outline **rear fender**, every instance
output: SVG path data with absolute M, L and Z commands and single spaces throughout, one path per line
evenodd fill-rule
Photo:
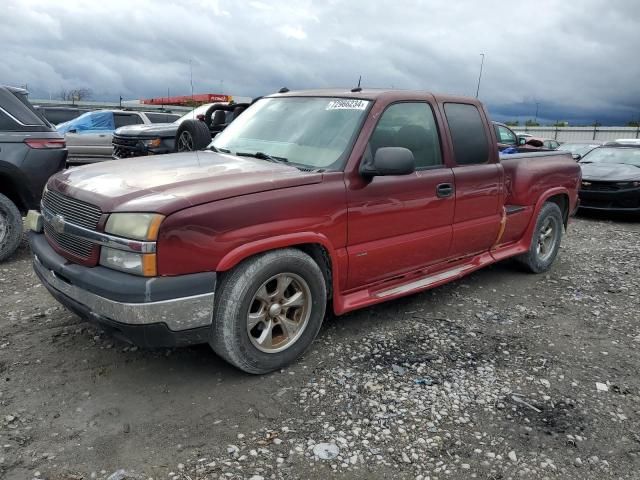
M 569 190 L 564 187 L 555 187 L 545 192 L 541 195 L 536 204 L 531 219 L 523 237 L 523 242 L 526 242 L 527 248 L 530 244 L 540 211 L 545 203 L 552 197 L 559 195 L 565 195 L 567 203 L 567 207 L 571 212 L 571 207 L 570 194 Z

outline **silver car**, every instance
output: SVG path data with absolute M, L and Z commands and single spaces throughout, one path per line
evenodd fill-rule
M 85 113 L 72 120 L 56 125 L 58 132 L 64 135 L 69 153 L 67 161 L 68 165 L 77 165 L 98 162 L 112 159 L 112 139 L 114 130 L 122 126 L 143 124 L 166 123 L 175 121 L 181 115 L 161 112 L 144 112 L 120 110 L 98 110 Z

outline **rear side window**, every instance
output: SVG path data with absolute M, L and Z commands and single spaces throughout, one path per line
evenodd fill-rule
M 171 114 L 163 113 L 145 113 L 148 119 L 153 123 L 171 123 L 180 118 L 180 115 Z
M 114 123 L 116 129 L 120 127 L 129 125 L 142 124 L 143 122 L 140 116 L 136 114 L 124 114 L 114 113 Z
M 0 89 L 0 107 L 5 115 L 15 118 L 15 122 L 11 118 L 13 126 L 12 129 L 14 130 L 18 129 L 23 130 L 27 127 L 49 127 L 46 122 L 35 110 L 28 101 L 25 95 L 18 93 L 14 93 L 6 89 Z
M 487 163 L 489 158 L 489 143 L 487 139 L 485 128 L 482 118 L 476 106 L 470 104 L 450 103 L 445 103 L 444 108 L 452 139 L 455 158 L 458 165 L 480 164 Z
M 1 108 L 0 111 L 0 131 L 11 131 L 16 130 L 17 126 L 18 126 L 16 122 L 11 119 Z

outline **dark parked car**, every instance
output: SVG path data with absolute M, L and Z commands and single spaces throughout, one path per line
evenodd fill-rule
M 151 125 L 135 125 L 119 128 L 115 131 L 113 138 L 113 158 L 119 159 L 123 158 L 163 154 L 167 153 L 199 150 L 204 148 L 210 143 L 213 136 L 220 132 L 244 111 L 249 104 L 224 104 L 219 103 L 202 105 L 172 123 Z
M 67 152 L 64 140 L 56 131 L 54 127 L 39 114 L 28 101 L 26 90 L 0 86 L 0 261 L 9 257 L 17 248 L 22 237 L 23 227 L 22 216 L 30 209 L 38 209 L 44 185 L 51 175 L 64 168 Z
M 594 149 L 582 158 L 579 163 L 582 169 L 582 183 L 579 191 L 580 203 L 580 208 L 588 210 L 600 210 L 633 213 L 640 213 L 640 145 L 611 144 L 599 147 Z
M 605 142 L 598 140 L 575 140 L 562 143 L 558 149 L 558 150 L 567 151 L 571 153 L 574 159 L 579 160 L 593 149 L 598 147 Z

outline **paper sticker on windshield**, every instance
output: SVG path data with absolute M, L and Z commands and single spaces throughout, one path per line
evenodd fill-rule
M 364 110 L 369 102 L 367 101 L 355 99 L 338 99 L 330 101 L 327 105 L 326 110 Z

